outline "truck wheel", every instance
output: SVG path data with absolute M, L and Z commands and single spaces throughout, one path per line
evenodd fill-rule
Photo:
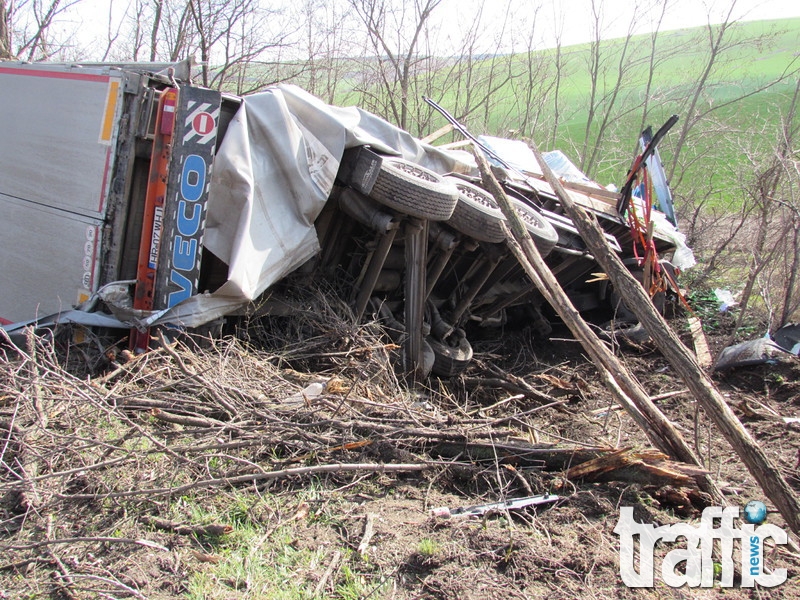
M 555 228 L 539 214 L 536 210 L 517 200 L 511 199 L 512 206 L 514 206 L 526 227 L 542 257 L 546 257 L 551 252 L 558 242 L 558 234 Z
M 441 377 L 453 377 L 461 373 L 467 368 L 473 357 L 473 350 L 469 342 L 465 336 L 463 330 L 458 329 L 444 342 L 440 342 L 430 335 L 426 340 L 433 351 L 435 357 L 432 370 L 433 373 Z
M 505 235 L 502 224 L 506 219 L 494 199 L 489 193 L 475 185 L 456 177 L 446 176 L 444 179 L 453 183 L 459 192 L 458 200 L 452 215 L 447 222 L 453 229 L 476 240 L 491 243 L 499 243 L 505 241 Z
M 450 219 L 458 199 L 458 190 L 450 183 L 444 181 L 442 176 L 404 159 L 385 157 L 370 195 L 374 199 L 384 205 L 410 216 L 436 221 L 441 221 Z

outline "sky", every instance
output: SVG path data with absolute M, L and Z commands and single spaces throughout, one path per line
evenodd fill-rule
M 501 29 L 504 17 L 515 26 L 528 27 L 532 19 L 536 19 L 534 47 L 538 49 L 556 46 L 556 33 L 560 32 L 562 46 L 586 42 L 592 38 L 592 1 L 600 8 L 602 37 L 606 39 L 625 36 L 632 19 L 637 18 L 637 29 L 632 33 L 647 33 L 653 29 L 653 20 L 646 9 L 640 8 L 654 0 L 442 0 L 442 4 L 434 11 L 431 24 L 435 29 L 442 54 L 449 54 L 448 46 L 461 47 L 457 41 L 470 24 L 472 15 L 482 8 L 487 25 L 483 32 L 484 37 L 492 36 L 497 40 L 497 50 L 504 53 L 513 49 L 503 47 Z M 669 9 L 660 27 L 661 31 L 705 25 L 711 16 L 711 22 L 722 22 L 733 5 L 733 18 L 737 20 L 761 20 L 794 17 L 800 17 L 800 0 L 669 0 Z M 79 27 L 79 37 L 82 45 L 89 45 L 93 36 L 103 40 L 111 2 L 118 19 L 129 3 L 125 0 L 82 0 L 76 4 L 69 20 Z M 274 5 L 295 5 L 298 0 L 261 0 Z M 504 8 L 506 2 L 510 3 L 511 9 L 508 13 Z M 343 2 L 346 0 L 323 0 L 327 2 Z
M 710 18 L 713 23 L 723 22 L 730 11 L 733 19 L 750 21 L 800 17 L 800 0 L 669 0 L 669 8 L 660 27 L 661 31 L 706 25 Z M 554 47 L 556 43 L 555 32 L 561 31 L 561 46 L 584 43 L 592 38 L 592 0 L 543 0 L 541 9 L 536 14 L 536 30 L 543 36 L 538 42 L 539 47 Z M 634 8 L 637 4 L 643 8 L 653 0 L 594 0 L 602 15 L 601 22 L 602 38 L 609 39 L 626 36 L 632 19 L 637 16 L 638 25 L 634 33 L 650 33 L 653 29 L 653 16 L 644 8 L 635 13 Z M 440 15 L 444 27 L 457 27 L 469 5 L 492 4 L 500 2 L 481 0 L 444 0 L 448 5 Z M 512 0 L 514 8 L 512 19 L 517 22 L 532 18 L 533 8 L 538 3 L 527 0 Z

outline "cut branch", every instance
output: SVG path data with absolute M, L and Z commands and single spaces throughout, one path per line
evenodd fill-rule
M 194 489 L 225 486 L 231 486 L 259 481 L 278 479 L 293 476 L 303 476 L 326 473 L 344 473 L 361 472 L 388 473 L 420 471 L 443 465 L 443 463 L 383 464 L 364 463 L 356 464 L 346 464 L 339 463 L 333 464 L 293 468 L 276 471 L 246 474 L 232 477 L 202 480 L 180 486 L 172 487 L 154 488 L 102 494 L 60 494 L 56 496 L 62 499 L 83 500 L 102 498 L 112 498 L 129 497 L 145 495 L 150 496 L 179 495 Z

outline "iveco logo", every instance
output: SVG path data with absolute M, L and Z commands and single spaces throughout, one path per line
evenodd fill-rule
M 179 235 L 175 236 L 172 261 L 173 265 L 170 280 L 181 289 L 169 295 L 169 306 L 173 306 L 191 295 L 192 284 L 190 280 L 178 271 L 190 272 L 194 269 L 197 252 L 198 240 L 195 236 L 200 232 L 202 212 L 202 208 L 197 202 L 201 197 L 205 187 L 207 171 L 204 159 L 196 154 L 187 156 L 183 166 L 180 188 L 180 198 L 177 211 L 177 228 Z
M 220 93 L 199 88 L 185 87 L 180 91 L 176 125 L 176 138 L 173 143 L 168 180 L 168 194 L 170 199 L 165 210 L 162 238 L 168 245 L 168 249 L 159 260 L 159 268 L 154 295 L 154 306 L 170 308 L 191 297 L 199 283 L 209 184 L 212 176 L 212 169 L 220 112 Z

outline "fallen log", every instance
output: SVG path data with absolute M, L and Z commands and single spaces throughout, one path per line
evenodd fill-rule
M 696 399 L 743 461 L 768 498 L 773 502 L 789 526 L 795 534 L 800 534 L 800 502 L 786 481 L 738 419 L 708 376 L 691 353 L 656 310 L 644 288 L 631 274 L 608 244 L 597 221 L 573 201 L 547 164 L 536 146 L 529 143 L 545 176 L 591 252 L 633 312 L 653 339 L 659 349 L 682 378 Z
M 229 477 L 201 480 L 175 487 L 168 487 L 137 489 L 115 492 L 88 494 L 54 494 L 56 498 L 66 500 L 94 500 L 100 498 L 119 498 L 139 496 L 151 497 L 164 496 L 176 496 L 191 490 L 218 487 L 230 487 L 238 485 L 271 480 L 294 476 L 305 476 L 321 474 L 362 472 L 367 473 L 397 473 L 422 471 L 443 465 L 435 463 L 392 464 L 369 463 L 365 464 L 352 464 L 339 463 L 304 467 L 292 468 L 269 472 L 262 471 Z
M 631 416 L 657 448 L 676 459 L 689 464 L 700 466 L 700 461 L 675 427 L 650 399 L 643 387 L 628 370 L 599 339 L 596 334 L 582 318 L 543 260 L 518 216 L 512 207 L 505 193 L 495 178 L 482 154 L 477 150 L 475 154 L 485 187 L 494 196 L 504 213 L 513 236 L 507 239 L 507 243 L 530 279 L 584 347 L 610 391 Z M 717 502 L 722 503 L 722 494 L 711 478 L 706 473 L 697 476 L 697 485 Z
M 537 469 L 545 471 L 565 471 L 567 479 L 591 481 L 621 481 L 646 485 L 686 487 L 695 487 L 698 477 L 702 477 L 706 472 L 697 466 L 670 460 L 666 454 L 652 449 L 637 450 L 630 448 L 619 449 L 596 447 L 592 448 L 572 447 L 534 446 L 520 444 L 494 444 L 475 442 L 458 443 L 442 441 L 431 447 L 430 452 L 433 456 L 462 460 L 466 459 L 472 462 L 499 464 L 518 468 Z
M 469 441 L 441 440 L 429 446 L 428 450 L 432 457 L 465 460 L 472 462 L 489 462 L 525 468 L 538 468 L 550 471 L 567 470 L 573 465 L 592 460 L 612 450 L 608 448 L 590 447 L 558 447 L 551 445 L 532 445 L 517 443 L 496 443 Z

